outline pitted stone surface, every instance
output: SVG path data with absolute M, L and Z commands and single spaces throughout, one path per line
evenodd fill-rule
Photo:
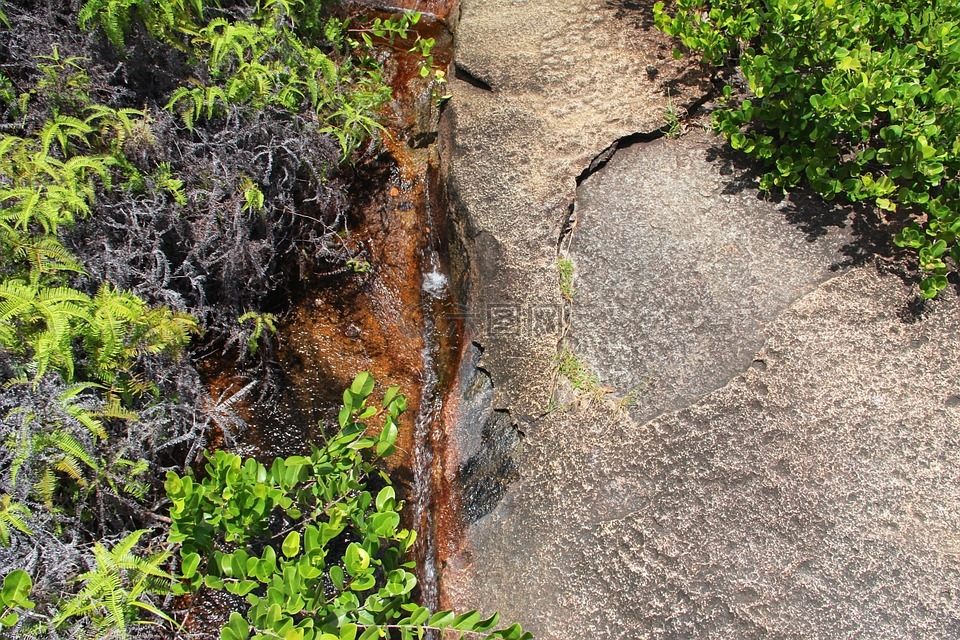
M 706 159 L 704 138 L 623 149 L 581 188 L 572 247 L 578 263 L 578 289 L 570 338 L 619 394 L 648 376 L 661 381 L 631 414 L 606 403 L 579 401 L 567 390 L 553 396 L 553 362 L 563 327 L 540 321 L 561 305 L 556 264 L 558 236 L 579 175 L 599 152 L 621 136 L 658 128 L 666 101 L 662 88 L 683 73 L 649 33 L 616 18 L 619 0 L 465 0 L 456 57 L 463 70 L 493 88 L 491 92 L 454 79 L 444 125 L 445 178 L 468 255 L 463 258 L 468 338 L 480 344 L 493 395 L 489 410 L 508 411 L 525 437 L 514 459 L 520 474 L 497 507 L 468 528 L 461 553 L 447 559 L 442 585 L 446 605 L 494 611 L 527 626 L 541 638 L 955 638 L 960 633 L 960 306 L 951 291 L 917 319 L 904 311 L 915 290 L 870 264 L 835 273 L 831 268 L 846 261 L 846 230 L 830 228 L 814 242 L 784 219 L 798 216 L 762 201 Z M 624 319 L 598 328 L 592 344 L 584 321 L 612 300 L 626 312 L 660 318 L 641 326 Z M 482 447 L 482 419 L 457 423 L 453 441 Z
M 446 180 L 460 213 L 461 231 L 475 246 L 470 258 L 472 325 L 468 328 L 485 349 L 485 363 L 504 383 L 494 385 L 494 408 L 513 407 L 520 421 L 539 414 L 549 404 L 552 361 L 561 327 L 549 313 L 559 308 L 555 246 L 576 188 L 576 179 L 593 158 L 618 138 L 660 128 L 668 103 L 683 104 L 699 97 L 703 88 L 677 81 L 685 67 L 670 56 L 671 46 L 665 38 L 617 19 L 615 5 L 605 0 L 464 0 L 457 35 L 456 64 L 494 89 L 490 92 L 454 78 L 449 82 L 452 96 L 444 115 L 443 155 L 448 159 Z M 514 372 L 529 382 L 526 386 L 504 382 Z
M 547 415 L 520 460 L 521 477 L 497 509 L 470 528 L 470 550 L 452 564 L 448 598 L 457 605 L 493 610 L 530 625 L 541 638 L 955 638 L 960 632 L 960 398 L 960 307 L 952 292 L 916 323 L 904 323 L 896 313 L 914 294 L 895 276 L 880 276 L 873 267 L 855 269 L 820 286 L 783 313 L 766 331 L 769 338 L 756 357 L 759 364 L 691 406 L 641 425 L 603 404 Z
M 750 182 L 749 169 L 735 166 L 722 156 L 722 140 L 694 131 L 678 140 L 664 138 L 618 151 L 606 166 L 583 183 L 577 194 L 576 227 L 570 242 L 570 255 L 576 267 L 575 295 L 570 314 L 571 348 L 620 396 L 632 394 L 634 419 L 645 421 L 661 413 L 683 408 L 746 369 L 764 341 L 763 327 L 800 296 L 836 273 L 845 260 L 843 249 L 852 242 L 848 223 L 841 218 L 814 239 L 787 218 L 823 219 L 830 205 L 818 200 L 787 199 L 777 204 L 758 197 L 757 189 L 735 186 Z

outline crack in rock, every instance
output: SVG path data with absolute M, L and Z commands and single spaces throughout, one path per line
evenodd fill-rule
M 576 223 L 576 207 L 577 199 L 576 192 L 586 180 L 604 168 L 616 154 L 620 150 L 625 149 L 637 144 L 648 143 L 665 136 L 664 128 L 650 132 L 635 132 L 618 138 L 595 156 L 588 165 L 575 179 L 576 186 L 575 193 L 569 204 L 561 225 L 561 229 L 557 243 L 557 253 L 561 254 L 564 248 L 564 242 L 568 241 Z M 566 246 L 569 248 L 569 241 Z
M 487 92 L 494 92 L 494 89 L 489 82 L 486 81 L 476 75 L 468 69 L 460 62 L 456 62 L 454 77 L 474 87 Z

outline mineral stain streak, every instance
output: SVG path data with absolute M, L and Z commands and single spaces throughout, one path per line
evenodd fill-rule
M 351 3 L 347 10 L 362 16 L 365 21 L 393 16 L 406 9 L 423 13 L 411 38 L 393 43 L 394 51 L 383 60 L 395 96 L 381 119 L 385 127 L 380 154 L 360 167 L 350 195 L 355 207 L 344 240 L 370 264 L 369 271 L 318 278 L 291 297 L 289 310 L 280 319 L 276 339 L 282 392 L 268 401 L 238 405 L 238 411 L 248 425 L 242 438 L 261 459 L 301 452 L 309 441 L 320 441 L 324 428 L 335 424 L 342 391 L 359 371 L 370 371 L 384 388 L 398 384 L 408 399 L 408 411 L 402 416 L 396 454 L 386 463 L 407 503 L 405 526 L 416 528 L 420 537 L 414 551 L 420 577 L 421 597 L 425 605 L 438 607 L 439 557 L 458 535 L 458 521 L 443 470 L 445 439 L 441 423 L 446 389 L 455 375 L 461 328 L 460 315 L 448 277 L 446 207 L 438 175 L 439 159 L 435 143 L 440 106 L 420 73 L 421 57 L 407 52 L 416 37 L 435 39 L 432 68 L 446 70 L 450 66 L 457 0 L 403 1 L 389 4 L 364 0 Z M 214 373 L 208 382 L 215 397 L 228 397 L 247 382 Z

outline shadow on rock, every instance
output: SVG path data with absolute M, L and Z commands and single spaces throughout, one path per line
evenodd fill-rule
M 606 0 L 605 7 L 616 11 L 616 18 L 627 22 L 636 28 L 643 30 L 649 30 L 654 28 L 653 11 L 653 6 L 656 0 Z
M 850 241 L 839 250 L 845 259 L 832 265 L 831 269 L 835 271 L 854 266 L 860 266 L 877 259 L 902 261 L 903 257 L 891 240 L 905 223 L 904 216 L 880 216 L 874 208 L 866 204 L 827 200 L 807 187 L 799 187 L 787 193 L 764 193 L 757 190 L 759 181 L 768 168 L 723 144 L 716 144 L 707 149 L 706 160 L 720 163 L 720 173 L 728 178 L 723 195 L 733 195 L 748 191 L 755 192 L 758 199 L 780 204 L 784 219 L 806 234 L 808 241 L 814 242 L 828 235 L 831 229 L 849 229 Z M 910 269 L 902 269 L 898 270 L 905 283 L 914 281 L 909 277 Z

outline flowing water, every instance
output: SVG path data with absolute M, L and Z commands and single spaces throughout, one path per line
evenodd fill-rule
M 444 468 L 448 445 L 443 421 L 445 402 L 456 376 L 462 332 L 461 319 L 454 288 L 450 283 L 446 226 L 446 204 L 437 179 L 436 167 L 431 167 L 428 184 L 429 196 L 426 200 L 428 225 L 422 285 L 424 310 L 423 319 L 425 376 L 422 388 L 422 398 L 416 421 L 413 458 L 413 480 L 410 495 L 413 525 L 421 537 L 417 558 L 420 569 L 422 603 L 432 609 L 440 608 L 440 566 L 448 550 L 449 540 L 458 536 L 458 520 L 454 496 Z
M 424 339 L 423 360 L 425 364 L 421 401 L 415 424 L 413 458 L 412 462 L 413 480 L 410 495 L 413 526 L 420 536 L 420 546 L 417 553 L 420 572 L 420 586 L 423 605 L 435 610 L 439 604 L 439 592 L 438 588 L 436 530 L 433 518 L 435 477 L 434 472 L 438 463 L 436 434 L 442 431 L 441 417 L 443 401 L 439 368 L 441 353 L 445 340 L 439 335 L 436 320 L 437 312 L 449 298 L 449 281 L 441 270 L 439 255 L 433 246 L 427 246 L 427 262 L 430 270 L 424 274 L 422 289 L 424 293 Z
M 387 132 L 380 155 L 366 164 L 352 190 L 355 209 L 351 219 L 349 240 L 365 250 L 372 267 L 369 273 L 322 280 L 298 293 L 280 322 L 277 336 L 282 392 L 269 402 L 245 404 L 240 411 L 249 424 L 243 439 L 260 458 L 294 454 L 336 421 L 342 391 L 359 371 L 370 371 L 383 387 L 399 385 L 408 399 L 408 412 L 401 419 L 398 452 L 387 464 L 406 502 L 405 523 L 419 532 L 414 554 L 418 567 L 422 603 L 432 608 L 439 606 L 439 568 L 447 541 L 457 535 L 450 485 L 444 481 L 445 439 L 442 421 L 444 398 L 454 376 L 459 356 L 461 326 L 447 265 L 446 205 L 439 179 L 439 161 L 435 143 L 438 106 L 420 75 L 417 57 L 404 51 L 408 46 L 396 51 L 384 61 L 396 96 L 385 122 Z M 445 20 L 455 8 L 456 0 L 402 1 L 399 8 L 426 12 L 417 27 L 423 38 L 435 37 L 434 67 L 448 66 L 452 52 L 452 34 Z M 247 381 L 221 374 L 210 382 L 215 395 L 241 388 Z M 389 14 L 380 4 L 365 0 L 353 4 L 371 19 Z

